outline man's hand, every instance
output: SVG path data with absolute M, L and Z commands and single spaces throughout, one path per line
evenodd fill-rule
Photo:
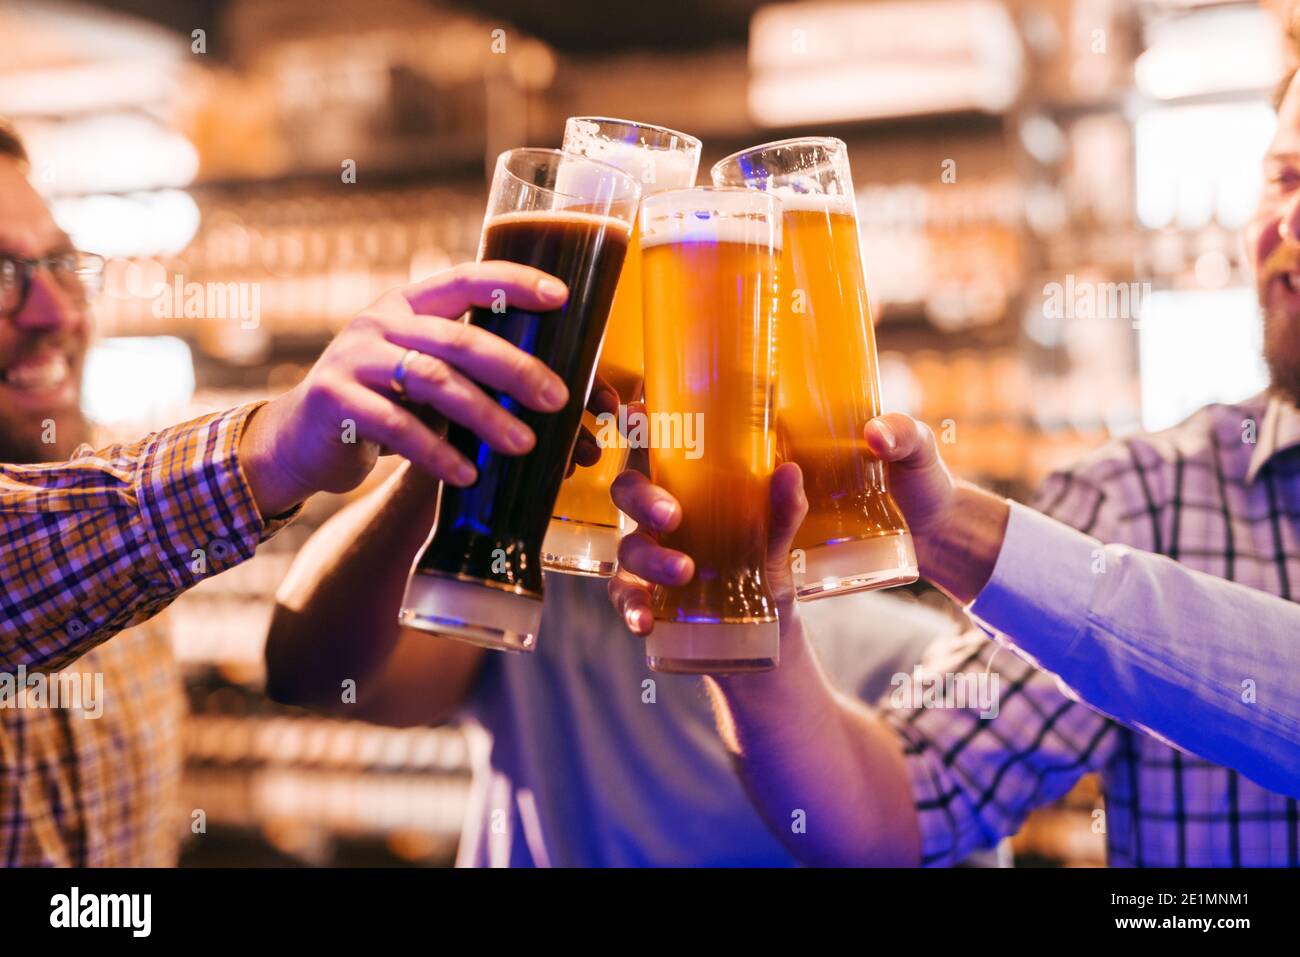
M 772 510 L 766 570 L 777 603 L 781 634 L 780 665 L 773 672 L 710 677 L 705 680 L 719 732 L 751 799 L 774 834 L 798 859 L 813 865 L 915 865 L 921 860 L 919 825 L 899 737 L 871 711 L 832 689 L 802 628 L 789 567 L 793 537 L 808 511 L 799 466 L 788 462 L 775 470 L 771 483 Z M 653 630 L 652 587 L 687 583 L 696 572 L 690 557 L 658 545 L 652 535 L 675 528 L 684 518 L 678 501 L 637 472 L 625 471 L 612 484 L 614 502 L 641 526 L 622 540 L 618 572 L 608 585 L 611 599 L 631 631 L 642 636 Z M 801 808 L 818 826 L 796 835 L 790 827 L 791 808 Z
M 596 436 L 584 424 L 580 429 L 572 458 L 566 471 L 566 477 L 572 475 L 576 466 L 589 467 L 596 465 L 600 460 L 602 451 Z M 603 414 L 617 415 L 621 400 L 616 390 L 597 374 L 587 405 L 587 409 L 594 417 Z
M 659 545 L 654 534 L 674 530 L 683 519 L 681 505 L 667 492 L 636 471 L 623 471 L 610 487 L 614 503 L 638 523 L 638 530 L 624 537 L 619 547 L 619 568 L 609 585 L 610 598 L 633 634 L 646 635 L 653 631 L 651 588 L 656 585 L 676 586 L 688 583 L 696 572 L 691 556 Z M 783 638 L 794 623 L 794 589 L 790 566 L 790 552 L 794 535 L 807 513 L 807 501 L 803 491 L 801 471 L 791 462 L 776 468 L 771 481 L 772 508 L 766 564 L 767 582 L 776 600 Z
M 1009 508 L 1003 499 L 954 479 L 941 458 L 931 428 L 908 416 L 895 413 L 872 419 L 863 431 L 871 451 L 889 466 L 890 493 L 903 511 L 913 536 L 922 575 L 963 603 L 973 600 L 992 574 L 1005 532 Z M 652 533 L 672 531 L 681 520 L 681 507 L 672 496 L 636 472 L 621 473 L 610 490 L 615 504 L 638 523 L 639 530 L 625 537 L 620 547 L 619 570 L 608 587 L 611 599 L 632 632 L 642 636 L 652 631 L 651 587 L 686 584 L 695 572 L 690 556 L 659 546 Z M 793 591 L 789 567 L 789 550 L 794 535 L 808 510 L 797 466 L 787 462 L 773 475 L 772 541 L 768 556 L 768 577 L 779 604 L 783 630 L 793 621 Z
M 939 454 L 933 432 L 926 424 L 904 414 L 892 413 L 869 420 L 864 430 L 866 442 L 875 456 L 889 465 L 889 489 L 892 497 L 903 511 L 914 540 L 924 540 L 937 533 L 948 520 L 956 492 L 956 484 Z
M 963 482 L 955 481 L 939 455 L 932 429 L 908 416 L 894 413 L 875 418 L 866 424 L 864 436 L 874 454 L 889 465 L 889 492 L 903 512 L 913 537 L 921 574 L 962 603 L 971 602 L 991 577 L 1003 540 L 1009 512 L 1005 500 Z
M 464 487 L 476 479 L 475 467 L 405 405 L 391 387 L 392 378 L 408 349 L 416 353 L 405 374 L 405 398 L 473 431 L 497 452 L 517 455 L 530 451 L 536 440 L 531 430 L 481 389 L 479 384 L 509 395 L 532 410 L 551 413 L 562 408 L 569 397 L 564 382 L 541 361 L 494 335 L 458 319 L 471 306 L 489 307 L 503 295 L 512 306 L 541 312 L 557 309 L 568 295 L 563 283 L 531 267 L 492 260 L 458 266 L 423 283 L 390 292 L 350 322 L 328 346 L 300 385 L 259 409 L 250 420 L 240 446 L 240 461 L 263 516 L 279 515 L 317 491 L 345 492 L 358 485 L 370 472 L 382 447 L 402 455 L 433 478 Z

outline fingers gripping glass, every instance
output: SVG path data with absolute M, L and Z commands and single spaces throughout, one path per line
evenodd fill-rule
M 34 271 L 44 268 L 56 283 L 79 302 L 88 303 L 101 290 L 105 261 L 98 255 L 74 251 L 66 251 L 35 259 L 29 259 L 0 253 L 0 317 L 9 318 L 21 311 L 29 297 Z
M 734 154 L 712 167 L 714 185 L 744 187 L 781 197 L 783 209 L 783 237 L 777 329 L 777 454 L 801 467 L 809 511 L 795 538 L 790 562 L 799 601 L 915 582 L 919 574 L 910 532 L 888 489 L 887 469 L 869 451 L 863 438 L 863 425 L 881 412 L 877 354 L 865 283 L 846 144 L 832 137 L 777 141 Z
M 503 396 L 500 403 L 533 430 L 537 440 L 531 451 L 518 457 L 496 453 L 472 430 L 454 423 L 447 429 L 447 441 L 477 467 L 477 479 L 469 487 L 441 486 L 436 526 L 409 579 L 399 619 L 406 626 L 492 648 L 532 652 L 540 624 L 543 593 L 542 544 L 578 433 L 621 269 L 628 247 L 641 190 L 637 179 L 609 164 L 552 150 L 518 149 L 500 155 L 494 175 L 480 248 L 480 260 L 504 260 L 533 266 L 562 280 L 570 295 L 561 308 L 537 313 L 509 304 L 502 310 L 484 305 L 470 311 L 470 322 L 533 354 L 564 380 L 571 396 L 563 411 L 541 414 Z

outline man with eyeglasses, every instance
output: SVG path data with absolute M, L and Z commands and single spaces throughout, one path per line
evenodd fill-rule
M 500 452 L 520 454 L 532 446 L 533 434 L 475 383 L 504 391 L 535 410 L 556 411 L 569 400 L 564 383 L 540 362 L 497 337 L 455 320 L 473 303 L 485 305 L 502 294 L 527 309 L 554 309 L 568 294 L 562 283 L 530 268 L 498 261 L 464 265 L 384 297 L 352 321 L 330 344 L 303 382 L 285 395 L 162 430 L 134 443 L 92 451 L 77 401 L 89 336 L 89 301 L 103 271 L 102 259 L 76 251 L 26 177 L 27 156 L 17 135 L 0 120 L 0 625 L 0 865 L 146 866 L 175 864 L 178 848 L 179 732 L 184 706 L 170 644 L 156 628 L 137 627 L 198 581 L 243 561 L 316 491 L 347 492 L 366 478 L 384 446 L 436 479 L 464 485 L 475 480 L 474 467 L 418 418 L 407 403 L 416 403 L 472 429 Z M 56 703 L 49 690 L 57 687 L 98 687 L 96 702 Z M 599 458 L 594 444 L 579 444 L 579 463 Z

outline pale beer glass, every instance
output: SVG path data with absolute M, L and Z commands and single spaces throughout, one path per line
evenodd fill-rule
M 835 138 L 807 138 L 772 142 L 731 155 L 711 168 L 716 186 L 741 186 L 782 198 L 784 226 L 778 328 L 778 457 L 800 465 L 810 512 L 796 535 L 791 556 L 797 599 L 804 600 L 910 583 L 919 577 L 913 543 L 902 514 L 888 492 L 886 466 L 873 456 L 862 435 L 867 421 L 881 412 L 877 355 L 862 262 L 846 144 Z
M 645 400 L 651 479 L 676 497 L 684 512 L 679 528 L 659 536 L 663 545 L 689 554 L 695 562 L 695 576 L 684 586 L 656 589 L 653 601 L 654 629 L 647 639 L 647 662 L 654 671 L 715 674 L 768 670 L 778 662 L 779 636 L 776 608 L 765 570 L 770 508 L 770 483 L 775 464 L 775 316 L 782 229 L 779 199 L 751 190 L 697 188 L 662 192 L 643 200 L 640 218 L 645 336 Z
M 584 414 L 584 422 L 601 444 L 601 460 L 593 466 L 576 470 L 562 485 L 543 548 L 543 564 L 548 570 L 602 577 L 611 576 L 615 570 L 618 545 L 630 522 L 611 501 L 610 484 L 626 465 L 630 453 L 617 422 L 600 422 L 589 412 Z M 611 164 L 638 179 L 644 197 L 660 191 L 694 186 L 702 147 L 698 139 L 670 129 L 632 121 L 600 117 L 571 117 L 566 122 L 563 151 Z M 598 365 L 598 374 L 617 391 L 622 410 L 641 398 L 643 376 L 642 271 L 638 238 L 635 229 L 615 294 Z

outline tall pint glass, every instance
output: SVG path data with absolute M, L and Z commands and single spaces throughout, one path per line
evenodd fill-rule
M 466 428 L 451 424 L 447 440 L 475 465 L 479 476 L 469 488 L 442 485 L 434 529 L 409 578 L 400 614 L 402 624 L 492 648 L 531 651 L 535 644 L 542 608 L 541 544 L 578 433 L 582 413 L 593 382 L 598 352 L 638 206 L 640 187 L 634 178 L 610 165 L 553 150 L 519 149 L 501 154 L 496 165 L 479 251 L 479 260 L 505 260 L 531 265 L 566 282 L 570 293 L 562 308 L 539 314 L 505 303 L 471 310 L 468 320 L 540 358 L 567 383 L 570 398 L 565 408 L 555 413 L 536 413 L 506 395 L 493 396 L 534 431 L 537 444 L 523 457 L 498 454 Z
M 655 626 L 647 641 L 647 663 L 657 672 L 724 673 L 768 670 L 778 663 L 778 616 L 765 572 L 771 475 L 775 464 L 774 402 L 776 365 L 773 347 L 782 228 L 780 202 L 773 196 L 749 190 L 700 188 L 662 192 L 644 200 L 640 214 L 646 358 L 645 420 L 652 480 L 678 498 L 684 513 L 679 528 L 660 537 L 663 544 L 693 556 L 697 570 L 685 586 L 658 589 L 653 604 Z
M 595 466 L 577 469 L 563 484 L 543 547 L 543 563 L 547 569 L 575 574 L 608 577 L 615 571 L 618 545 L 629 521 L 610 500 L 610 485 L 627 464 L 629 449 L 615 423 L 602 424 L 587 412 L 584 421 L 601 442 L 601 459 Z M 701 146 L 699 139 L 669 129 L 625 120 L 596 117 L 570 117 L 566 123 L 563 150 L 608 163 L 634 176 L 641 184 L 643 198 L 662 190 L 690 187 L 696 180 Z M 598 374 L 617 391 L 622 407 L 641 398 L 643 379 L 642 271 L 639 240 L 635 229 L 617 286 L 598 366 Z
M 784 235 L 780 285 L 779 328 L 778 456 L 800 464 L 810 511 L 795 538 L 791 562 L 798 599 L 805 600 L 908 583 L 919 577 L 912 539 L 902 515 L 888 491 L 886 467 L 871 454 L 862 434 L 867 421 L 881 412 L 876 348 L 861 259 L 853 191 L 845 143 L 835 138 L 807 138 L 768 143 L 729 156 L 712 167 L 712 181 L 719 186 L 744 186 L 782 198 Z

